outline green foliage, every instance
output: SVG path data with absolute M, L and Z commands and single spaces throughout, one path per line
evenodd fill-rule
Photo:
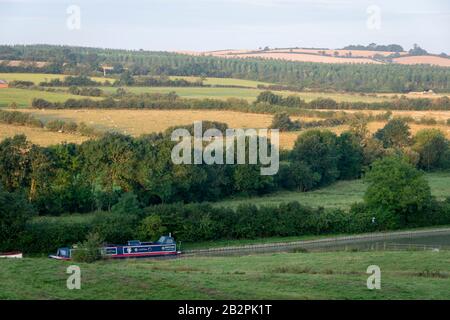
M 158 239 L 162 235 L 166 233 L 166 227 L 162 225 L 162 220 L 160 216 L 155 214 L 156 215 L 151 215 L 144 218 L 141 222 L 138 228 L 137 235 L 139 239 L 146 240 L 150 240 L 154 241 Z
M 136 232 L 136 228 L 138 224 L 138 217 L 134 215 L 127 215 L 112 213 L 98 213 L 94 218 L 92 222 L 92 231 L 99 234 L 98 235 L 105 241 L 109 243 L 124 243 L 129 240 L 133 238 Z
M 26 223 L 35 213 L 34 209 L 25 198 L 23 194 L 17 192 L 11 193 L 5 191 L 0 185 L 0 251 L 5 251 L 21 249 L 21 245 L 17 245 L 17 240 L 24 236 Z
M 293 131 L 300 130 L 301 126 L 299 121 L 292 121 L 289 116 L 286 112 L 281 112 L 283 113 L 276 113 L 273 118 L 271 126 L 272 129 L 278 129 L 282 132 L 285 131 Z
M 396 148 L 401 148 L 406 146 L 410 144 L 410 140 L 411 136 L 410 129 L 408 125 L 404 120 L 400 119 L 392 119 L 381 129 L 378 130 L 374 135 L 374 137 L 381 141 L 385 148 L 395 147 Z
M 361 174 L 362 170 L 363 160 L 363 149 L 361 145 L 361 140 L 355 135 L 349 132 L 343 132 L 338 138 L 337 146 L 339 154 L 338 167 L 340 178 L 345 180 L 359 178 Z
M 125 192 L 127 193 L 123 193 L 116 204 L 112 206 L 112 212 L 117 214 L 130 215 L 139 215 L 141 211 L 140 206 L 140 204 L 137 197 L 134 193 L 130 192 Z
M 450 164 L 450 144 L 443 132 L 437 129 L 424 129 L 417 133 L 414 138 L 414 143 L 412 147 L 414 151 L 418 152 L 420 158 L 419 161 L 419 167 L 426 170 L 441 169 L 448 167 Z
M 327 184 L 336 180 L 339 176 L 338 165 L 339 155 L 337 146 L 338 138 L 335 134 L 329 131 L 314 130 L 310 130 L 299 136 L 295 143 L 294 147 L 291 153 L 291 158 L 293 162 L 302 162 L 306 165 L 309 166 L 312 171 L 320 176 L 320 184 Z
M 101 238 L 98 233 L 89 233 L 85 241 L 77 244 L 76 249 L 72 250 L 72 258 L 75 262 L 79 262 L 92 263 L 96 261 L 101 259 L 101 252 L 100 248 L 102 247 L 104 242 Z
M 396 156 L 384 158 L 373 163 L 370 171 L 366 174 L 365 179 L 369 186 L 364 197 L 364 199 L 369 209 L 385 213 L 387 215 L 392 215 L 398 226 L 405 226 L 411 223 L 415 223 L 424 219 L 426 220 L 426 215 L 431 203 L 431 192 L 428 183 L 421 172 L 416 169 L 403 158 Z

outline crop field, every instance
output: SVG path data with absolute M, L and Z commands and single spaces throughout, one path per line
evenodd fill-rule
M 66 268 L 73 263 L 40 258 L 11 259 L 0 260 L 0 299 L 199 299 L 450 299 L 450 252 L 413 251 L 399 252 L 377 252 L 284 253 L 255 255 L 236 257 L 195 257 L 172 260 L 149 260 L 104 261 L 92 264 L 78 263 L 82 271 L 81 290 L 67 290 L 66 285 L 67 276 Z M 374 264 L 379 265 L 382 271 L 381 290 L 368 290 L 366 284 L 368 275 L 366 271 L 368 266 Z
M 336 63 L 354 63 L 377 64 L 385 63 L 377 60 L 372 57 L 375 55 L 389 56 L 394 52 L 364 50 L 320 49 L 284 48 L 280 49 L 258 50 L 221 50 L 205 52 L 178 52 L 190 55 L 206 55 L 225 58 L 249 58 L 274 59 L 303 62 Z M 413 65 L 416 64 L 427 64 L 445 67 L 450 66 L 450 59 L 434 55 L 430 55 L 408 56 L 408 52 L 399 52 L 400 57 L 392 59 L 394 63 Z
M 232 128 L 270 128 L 273 115 L 265 114 L 248 113 L 233 111 L 199 110 L 131 110 L 125 109 L 111 110 L 107 109 L 99 110 L 86 109 L 76 110 L 70 109 L 52 110 L 20 109 L 21 112 L 27 112 L 32 114 L 44 122 L 54 119 L 60 119 L 77 122 L 78 123 L 82 122 L 102 130 L 107 130 L 109 129 L 136 136 L 144 134 L 163 131 L 170 127 L 180 125 L 191 125 L 195 121 L 217 121 L 226 123 Z M 293 132 L 280 132 L 280 144 L 281 148 L 288 149 L 292 148 L 298 136 L 302 131 L 297 131 Z M 444 125 L 436 125 L 432 126 L 417 124 L 409 124 L 413 135 L 421 129 L 430 128 L 440 128 L 450 139 L 450 126 Z M 384 126 L 386 122 L 372 122 L 368 124 L 369 131 L 373 133 Z M 328 128 L 319 128 L 322 130 L 328 129 L 338 134 L 350 128 L 346 125 Z M 39 133 L 47 133 L 36 128 L 34 136 L 30 137 L 31 141 L 44 141 L 44 138 L 39 137 Z M 308 121 L 317 120 L 317 118 L 292 117 L 293 120 Z M 435 112 L 444 119 L 450 112 L 443 112 Z M 4 137 L 8 131 L 13 133 L 12 129 L 4 130 Z M 408 115 L 414 115 L 415 111 L 410 111 Z M 421 117 L 422 112 L 418 112 L 417 117 Z M 67 137 L 61 136 L 61 141 Z
M 441 57 L 435 56 L 404 56 L 406 57 L 401 57 L 393 59 L 396 63 L 403 64 L 429 64 L 441 66 L 446 67 L 450 67 L 450 59 L 448 58 Z
M 183 79 L 187 81 L 191 81 L 194 82 L 203 79 L 203 83 L 206 85 L 219 86 L 240 86 L 252 88 L 257 88 L 258 85 L 271 85 L 271 83 L 264 82 L 258 81 L 248 80 L 233 78 L 223 78 L 209 77 L 201 78 L 203 77 L 187 76 L 170 76 L 170 79 L 174 80 L 177 79 Z
M 339 181 L 327 187 L 324 187 L 317 190 L 307 192 L 293 191 L 284 191 L 270 194 L 270 195 L 238 199 L 229 199 L 214 203 L 215 206 L 223 206 L 235 208 L 240 204 L 249 203 L 256 205 L 276 205 L 285 202 L 297 201 L 306 206 L 315 207 L 334 208 L 349 209 L 352 204 L 362 201 L 367 185 L 361 180 Z M 426 177 L 429 183 L 433 195 L 439 200 L 443 200 L 450 195 L 450 172 L 438 172 L 436 173 L 427 173 Z
M 62 133 L 49 131 L 43 128 L 39 128 L 22 126 L 11 125 L 5 124 L 0 124 L 0 140 L 20 134 L 26 135 L 29 140 L 33 143 L 43 146 L 47 146 L 57 144 L 62 142 L 75 143 L 80 143 L 86 140 L 87 138 L 79 135 L 66 133 Z

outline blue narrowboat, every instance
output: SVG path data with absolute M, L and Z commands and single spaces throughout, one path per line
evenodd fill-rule
M 161 236 L 157 242 L 141 242 L 137 240 L 128 241 L 126 245 L 107 245 L 101 248 L 100 247 L 102 257 L 107 259 L 110 258 L 116 259 L 127 258 L 138 258 L 164 256 L 173 256 L 179 254 L 174 238 L 170 236 Z M 73 250 L 78 250 L 74 248 L 63 247 L 58 249 L 56 255 L 49 255 L 50 258 L 61 260 L 71 260 Z

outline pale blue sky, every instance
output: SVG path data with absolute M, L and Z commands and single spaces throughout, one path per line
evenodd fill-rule
M 398 43 L 409 49 L 416 42 L 429 51 L 437 53 L 444 52 L 450 53 L 450 0 L 385 0 L 381 1 L 353 0 L 147 0 L 96 0 L 0 0 L 0 44 L 16 44 L 45 43 L 117 48 L 159 50 L 209 50 L 235 48 L 253 49 L 261 46 L 280 47 L 324 47 L 335 48 L 350 44 L 366 44 L 373 42 L 380 44 Z M 69 30 L 66 25 L 67 15 L 66 10 L 69 5 L 78 5 L 81 10 L 81 30 Z M 381 29 L 370 29 L 365 25 L 368 18 L 367 7 L 377 5 L 381 11 Z

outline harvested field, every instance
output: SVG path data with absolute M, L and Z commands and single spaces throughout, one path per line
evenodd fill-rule
M 393 59 L 394 62 L 401 64 L 428 64 L 440 66 L 445 67 L 450 67 L 450 58 L 446 58 L 437 56 L 425 55 L 427 56 L 411 56 L 401 57 Z
M 79 136 L 79 135 L 63 133 L 47 131 L 46 129 L 21 126 L 10 125 L 4 124 L 0 124 L 0 140 L 20 134 L 25 134 L 30 141 L 34 143 L 42 146 L 46 146 L 56 144 L 63 142 L 76 143 L 80 143 L 88 139 L 87 137 Z
M 89 125 L 118 129 L 126 133 L 137 136 L 145 133 L 160 132 L 172 126 L 181 125 L 187 125 L 191 124 L 195 121 L 207 120 L 227 123 L 231 128 L 268 128 L 272 120 L 272 115 L 248 113 L 229 111 L 195 110 L 131 110 L 127 109 L 111 110 L 92 110 L 88 109 L 74 110 L 47 110 L 25 109 L 22 112 L 28 112 L 43 120 L 55 118 L 63 119 L 78 122 L 84 122 Z
M 365 63 L 380 64 L 381 62 L 376 61 L 369 58 L 350 58 L 329 56 L 325 56 L 309 54 L 290 52 L 272 52 L 268 51 L 263 53 L 247 53 L 236 55 L 226 56 L 228 57 L 251 58 L 255 58 L 272 59 L 293 61 L 306 62 L 334 63 Z
M 409 116 L 407 117 L 412 117 L 415 119 L 420 119 L 424 117 L 430 118 L 434 118 L 439 121 L 445 121 L 450 118 L 450 111 L 440 110 L 421 111 L 409 110 L 395 110 L 390 112 L 392 112 L 393 116 L 404 117 Z M 336 111 L 343 111 L 347 113 L 358 113 L 371 114 L 375 115 L 385 113 L 387 110 L 351 110 L 345 109 L 347 110 L 333 110 Z M 325 109 L 319 109 L 322 111 L 328 111 Z
M 323 49 L 325 50 L 317 49 L 292 49 L 288 48 L 286 49 L 274 49 L 269 52 L 292 52 L 299 53 L 316 54 L 320 54 L 321 52 L 325 52 L 325 54 L 332 55 L 336 52 L 338 52 L 339 56 L 345 56 L 349 54 L 353 57 L 363 57 L 370 58 L 377 54 L 379 55 L 388 56 L 395 52 L 383 51 L 359 50 L 351 50 L 335 49 L 337 50 L 329 49 Z M 409 54 L 406 52 L 399 52 L 400 55 L 404 55 Z
M 78 123 L 83 122 L 90 126 L 93 126 L 99 129 L 111 129 L 135 136 L 148 133 L 163 131 L 170 127 L 180 125 L 189 125 L 196 121 L 205 121 L 207 120 L 227 123 L 232 128 L 269 128 L 272 121 L 272 115 L 266 114 L 260 114 L 231 111 L 201 110 L 131 110 L 127 109 L 111 110 L 110 109 L 96 110 L 85 109 L 77 110 L 49 110 L 21 109 L 20 111 L 30 113 L 45 122 L 52 119 L 61 119 Z M 395 111 L 394 115 L 410 115 L 414 117 L 421 118 L 422 114 L 439 119 L 443 119 L 450 116 L 450 111 L 435 111 L 431 112 L 415 111 Z M 302 131 L 294 132 L 282 132 L 280 135 L 280 147 L 287 149 L 292 148 L 298 136 Z M 437 128 L 441 130 L 450 138 L 450 126 L 441 125 L 427 126 L 429 125 L 409 124 L 413 134 L 422 129 L 427 128 Z M 372 133 L 384 126 L 386 122 L 373 122 L 369 124 L 369 129 Z M 346 125 L 329 128 L 320 128 L 323 129 L 328 129 L 338 134 L 348 129 Z M 309 121 L 320 120 L 317 118 L 294 117 L 291 120 Z M 372 111 L 374 115 L 385 111 Z M 17 126 L 12 128 L 23 128 Z M 346 112 L 356 112 L 354 110 Z

